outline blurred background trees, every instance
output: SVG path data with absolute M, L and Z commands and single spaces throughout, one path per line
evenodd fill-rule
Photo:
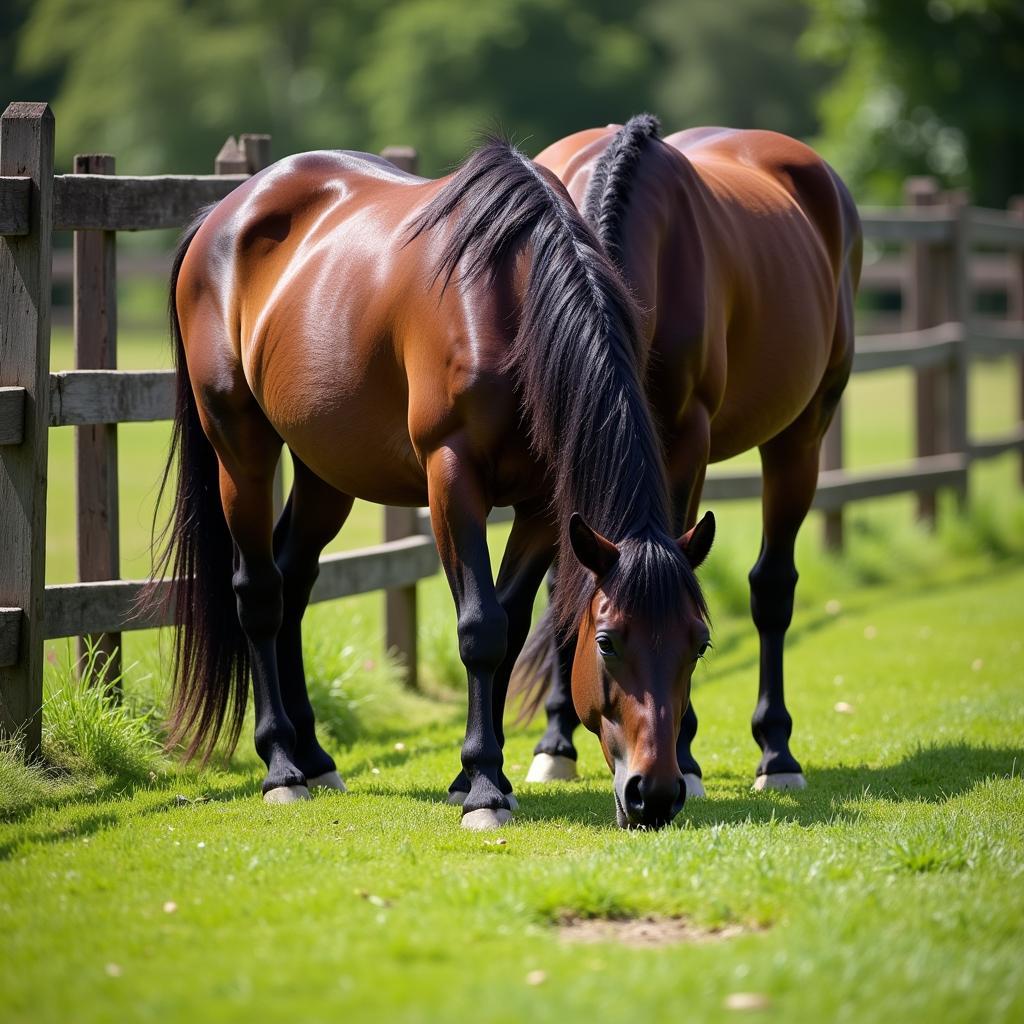
M 49 99 L 58 117 L 58 159 L 66 168 L 74 151 L 112 151 L 122 172 L 206 171 L 227 133 L 271 131 L 276 154 L 324 146 L 375 150 L 394 142 L 417 146 L 425 174 L 439 174 L 461 158 L 479 130 L 499 126 L 531 153 L 572 130 L 624 119 L 643 108 L 660 114 L 667 131 L 707 123 L 778 129 L 817 144 L 849 180 L 860 200 L 893 201 L 908 173 L 934 173 L 948 186 L 967 186 L 979 202 L 998 206 L 1024 187 L 1024 121 L 1015 108 L 1024 92 L 1024 0 L 635 0 L 392 0 L 6 0 L 0 11 L 0 99 Z

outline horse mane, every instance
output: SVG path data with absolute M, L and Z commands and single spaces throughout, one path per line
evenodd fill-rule
M 642 383 L 639 317 L 628 290 L 566 193 L 534 163 L 505 140 L 491 137 L 463 163 L 412 224 L 412 237 L 445 223 L 448 233 L 433 276 L 447 287 L 458 270 L 462 284 L 495 277 L 523 247 L 529 246 L 530 267 L 517 329 L 505 363 L 518 383 L 531 443 L 550 468 L 554 491 L 553 506 L 560 526 L 556 581 L 553 598 L 556 629 L 576 629 L 594 593 L 593 578 L 568 548 L 567 525 L 571 512 L 580 512 L 594 529 L 621 546 L 619 563 L 600 584 L 610 598 L 658 624 L 679 607 L 685 591 L 705 608 L 697 580 L 670 533 L 669 503 L 661 443 L 650 416 Z
M 597 163 L 585 194 L 582 208 L 585 219 L 593 228 L 608 255 L 617 267 L 623 266 L 622 238 L 622 224 L 629 199 L 634 171 L 649 140 L 660 139 L 661 125 L 657 117 L 648 113 L 642 113 L 632 117 L 615 135 Z

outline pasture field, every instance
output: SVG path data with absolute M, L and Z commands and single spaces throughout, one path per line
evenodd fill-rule
M 758 511 L 751 502 L 718 508 L 720 537 L 704 575 L 714 619 L 715 650 L 696 678 L 697 742 L 709 797 L 688 804 L 673 827 L 656 834 L 619 832 L 615 827 L 610 781 L 595 740 L 580 735 L 582 781 L 545 789 L 522 784 L 538 728 L 515 728 L 509 735 L 505 764 L 522 802 L 515 823 L 497 834 L 465 834 L 442 797 L 457 765 L 464 707 L 449 598 L 440 578 L 422 583 L 426 697 L 404 694 L 380 651 L 380 596 L 372 595 L 311 609 L 305 641 L 311 684 L 325 738 L 351 793 L 319 795 L 307 804 L 269 808 L 257 798 L 261 769 L 245 738 L 237 755 L 202 772 L 164 759 L 150 740 L 166 690 L 154 634 L 127 636 L 126 710 L 119 721 L 98 712 L 67 681 L 64 643 L 52 646 L 45 772 L 28 773 L 0 755 L 0 1018 L 11 1021 L 196 1020 L 596 1021 L 675 1020 L 1015 1021 L 1024 1019 L 1024 517 L 1016 461 L 1008 456 L 972 472 L 972 509 L 962 515 L 946 502 L 937 536 L 913 528 L 909 497 L 851 507 L 848 551 L 841 560 L 820 553 L 819 521 L 812 516 L 799 547 L 801 580 L 787 661 L 787 694 L 809 789 L 797 794 L 752 794 L 757 752 L 747 727 L 756 691 L 757 642 L 746 612 L 746 574 L 758 546 Z M 850 465 L 894 461 L 910 453 L 910 376 L 888 373 L 855 379 L 847 415 Z M 121 429 L 122 539 L 126 576 L 146 572 L 147 511 L 167 431 L 158 425 Z M 50 579 L 73 579 L 69 430 L 51 434 Z M 653 916 L 684 919 L 684 942 L 638 948 L 615 941 L 570 942 L 566 922 Z M 1007 362 L 977 368 L 972 375 L 974 430 L 979 436 L 1010 424 L 1016 385 Z M 356 547 L 378 538 L 378 510 L 360 508 L 340 543 Z M 150 341 L 122 340 L 122 366 L 158 366 Z M 742 992 L 755 1009 L 730 1009 Z

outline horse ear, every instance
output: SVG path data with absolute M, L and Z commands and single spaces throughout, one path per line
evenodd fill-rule
M 700 566 L 706 558 L 711 548 L 715 536 L 716 526 L 715 517 L 711 511 L 707 511 L 704 516 L 692 529 L 681 536 L 677 542 L 682 553 L 694 570 Z
M 595 574 L 599 579 L 607 575 L 615 565 L 619 557 L 619 551 L 615 544 L 591 528 L 579 513 L 573 513 L 570 517 L 568 529 L 570 543 L 574 553 L 581 564 Z

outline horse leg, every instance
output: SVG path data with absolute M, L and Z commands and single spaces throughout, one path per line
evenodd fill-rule
M 550 688 L 544 704 L 548 727 L 534 750 L 534 757 L 526 777 L 527 782 L 567 781 L 578 778 L 577 763 L 578 754 L 573 741 L 573 735 L 580 722 L 573 702 L 571 690 L 571 677 L 576 645 L 576 636 L 571 636 L 560 644 L 553 638 L 555 649 Z
M 463 806 L 462 826 L 471 829 L 496 828 L 511 819 L 511 808 L 502 786 L 503 755 L 494 727 L 494 678 L 506 655 L 508 643 L 508 618 L 498 599 L 491 573 L 486 533 L 486 519 L 489 509 L 479 472 L 458 438 L 451 438 L 427 457 L 427 476 L 432 526 L 441 561 L 456 605 L 460 657 L 467 671 L 468 691 L 467 727 L 462 752 L 462 764 L 469 787 Z
M 792 618 L 797 575 L 794 559 L 795 540 L 813 500 L 817 482 L 820 443 L 834 404 L 825 413 L 821 397 L 788 429 L 761 447 L 763 478 L 763 536 L 760 555 L 749 576 L 752 616 L 760 636 L 759 696 L 752 720 L 752 732 L 763 753 L 756 772 L 755 789 L 802 789 L 807 785 L 801 767 L 788 748 L 793 724 L 784 699 L 783 665 L 785 635 Z
M 273 478 L 282 443 L 250 395 L 244 399 L 217 406 L 209 417 L 211 438 L 220 460 L 220 493 L 226 521 L 235 546 L 235 571 L 232 579 L 240 625 L 248 640 L 253 684 L 256 723 L 255 747 L 268 769 L 262 787 L 265 801 L 278 804 L 308 798 L 305 775 L 295 761 L 295 730 L 284 707 L 279 681 L 276 644 L 283 617 L 283 584 L 273 553 Z
M 677 536 L 692 528 L 697 521 L 710 447 L 710 422 L 704 407 L 693 405 L 684 423 L 685 432 L 670 445 L 671 456 L 670 473 L 673 484 L 672 489 L 675 531 Z M 686 788 L 687 799 L 706 797 L 701 768 L 692 753 L 692 745 L 697 734 L 698 722 L 692 695 L 682 716 L 677 744 L 677 758 Z
M 529 631 L 534 600 L 552 559 L 555 545 L 554 528 L 546 516 L 537 510 L 518 507 L 499 571 L 496 586 L 498 600 L 508 619 L 508 639 L 506 655 L 495 676 L 493 692 L 493 716 L 495 733 L 500 747 L 504 746 L 504 708 L 512 671 Z M 449 788 L 449 803 L 463 803 L 469 788 L 468 776 L 463 770 Z M 513 811 L 517 809 L 517 802 L 512 794 L 512 787 L 502 771 L 501 785 Z
M 336 490 L 318 477 L 293 455 L 294 481 L 290 496 L 274 532 L 275 559 L 283 578 L 283 615 L 276 645 L 278 669 L 284 708 L 295 730 L 295 762 L 306 777 L 308 786 L 346 790 L 333 760 L 321 747 L 316 736 L 313 710 L 308 697 L 301 645 L 301 622 L 319 571 L 319 556 L 323 549 L 342 528 L 352 508 L 353 498 Z

